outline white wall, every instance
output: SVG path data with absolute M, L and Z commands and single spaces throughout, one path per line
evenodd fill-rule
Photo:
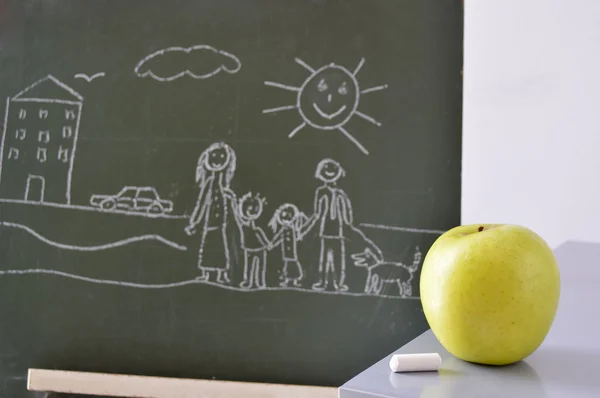
M 536 231 L 554 247 L 569 239 L 600 241 L 600 0 L 477 0 L 465 2 L 465 35 L 463 176 L 462 223 L 505 222 L 521 224 Z

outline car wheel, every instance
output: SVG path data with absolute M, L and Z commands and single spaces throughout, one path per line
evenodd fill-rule
M 108 199 L 101 203 L 101 208 L 105 210 L 114 210 L 116 207 L 116 202 L 112 199 Z

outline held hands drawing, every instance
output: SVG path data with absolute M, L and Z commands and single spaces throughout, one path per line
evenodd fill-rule
M 232 286 L 232 245 L 243 249 L 243 279 L 236 288 L 244 290 L 275 288 L 293 288 L 317 291 L 349 292 L 349 288 L 346 284 L 346 246 L 348 230 L 357 233 L 365 242 L 364 252 L 353 253 L 354 267 L 367 267 L 363 293 L 381 295 L 385 283 L 395 283 L 398 287 L 397 296 L 408 297 L 412 295 L 411 281 L 421 262 L 421 254 L 416 247 L 414 262 L 409 266 L 384 260 L 380 249 L 353 225 L 352 201 L 337 183 L 345 176 L 345 171 L 339 163 L 332 159 L 324 159 L 317 164 L 314 176 L 320 184 L 315 190 L 313 211 L 309 217 L 292 203 L 280 204 L 268 222 L 270 235 L 255 223 L 263 214 L 265 199 L 258 194 L 246 193 L 239 198 L 231 188 L 236 168 L 236 156 L 234 150 L 224 142 L 217 142 L 208 147 L 199 157 L 196 169 L 196 181 L 199 191 L 195 207 L 185 229 L 187 234 L 197 236 L 200 240 L 198 255 L 199 282 L 210 282 L 224 286 Z M 313 281 L 305 281 L 305 270 L 299 254 L 298 246 L 302 244 L 305 237 L 314 229 L 319 243 L 319 260 L 317 278 Z M 274 286 L 267 284 L 267 273 L 272 268 L 276 268 L 280 277 Z M 238 244 L 230 245 L 230 239 L 233 227 L 240 231 Z M 271 250 L 280 253 L 275 264 L 267 264 L 268 254 Z M 230 212 L 236 222 L 232 226 L 227 220 Z
M 272 214 L 265 214 L 266 197 L 250 192 L 239 195 L 233 189 L 237 160 L 235 151 L 226 142 L 216 142 L 204 149 L 197 159 L 195 175 L 197 198 L 191 215 L 174 215 L 174 204 L 151 186 L 116 186 L 113 191 L 92 195 L 86 205 L 71 203 L 71 176 L 75 168 L 77 143 L 84 98 L 68 85 L 49 75 L 7 99 L 0 153 L 0 203 L 55 208 L 128 217 L 173 219 L 186 224 L 181 228 L 199 244 L 187 247 L 157 234 L 140 235 L 94 245 L 75 245 L 57 242 L 29 226 L 9 221 L 0 221 L 0 228 L 19 230 L 44 244 L 63 250 L 90 252 L 110 250 L 144 241 L 154 241 L 170 249 L 184 252 L 197 249 L 197 279 L 161 285 L 150 285 L 92 278 L 49 269 L 0 270 L 0 276 L 41 273 L 58 275 L 90 282 L 142 288 L 166 288 L 194 284 L 207 284 L 239 291 L 283 290 L 287 289 L 321 293 L 413 298 L 412 283 L 421 262 L 419 247 L 414 248 L 414 262 L 406 264 L 386 260 L 378 246 L 355 225 L 351 199 L 343 189 L 344 167 L 333 159 L 327 158 L 314 165 L 314 175 L 307 177 L 307 183 L 312 178 L 315 188 L 312 208 L 302 210 L 294 203 L 280 203 Z M 361 90 L 356 77 L 364 64 L 363 58 L 352 71 L 333 63 L 316 69 L 299 59 L 295 60 L 310 73 L 300 88 L 267 81 L 265 85 L 297 93 L 295 104 L 263 110 L 264 114 L 296 109 L 302 121 L 289 135 L 290 140 L 303 129 L 309 127 L 326 131 L 337 131 L 366 156 L 370 152 L 344 127 L 354 115 L 376 126 L 382 124 L 357 109 L 361 95 L 386 89 L 387 84 Z M 186 48 L 172 47 L 157 51 L 143 58 L 134 69 L 135 76 L 165 83 L 182 78 L 201 80 L 239 72 L 243 64 L 233 54 L 204 45 Z M 165 70 L 161 59 L 172 56 L 207 57 L 219 60 L 217 69 L 195 70 Z M 80 72 L 73 77 L 89 82 L 106 74 L 98 72 L 90 76 Z M 313 261 L 305 255 L 307 247 L 319 252 Z M 43 96 L 49 88 L 62 92 L 59 96 Z M 267 231 L 260 227 L 260 221 L 269 219 Z M 349 287 L 348 280 L 358 278 L 360 284 Z

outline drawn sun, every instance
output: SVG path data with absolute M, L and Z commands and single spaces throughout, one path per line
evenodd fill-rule
M 356 76 L 366 61 L 362 58 L 352 73 L 344 67 L 333 63 L 324 66 L 318 69 L 313 68 L 297 57 L 295 61 L 311 73 L 299 88 L 265 80 L 265 85 L 290 91 L 297 92 L 295 105 L 289 105 L 263 110 L 263 114 L 289 110 L 297 110 L 302 120 L 301 124 L 294 128 L 287 137 L 292 138 L 300 131 L 307 126 L 322 130 L 336 130 L 340 132 L 364 153 L 369 154 L 366 148 L 352 135 L 346 130 L 345 125 L 351 120 L 353 116 L 357 116 L 379 127 L 381 123 L 358 110 L 361 95 L 386 89 L 388 85 L 382 85 L 361 90 Z

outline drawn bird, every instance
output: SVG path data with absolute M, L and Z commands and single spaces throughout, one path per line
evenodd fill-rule
M 85 80 L 88 82 L 90 82 L 99 77 L 104 77 L 106 73 L 102 72 L 98 72 L 90 76 L 86 75 L 87 74 L 81 73 L 75 74 L 74 78 L 80 78 Z

